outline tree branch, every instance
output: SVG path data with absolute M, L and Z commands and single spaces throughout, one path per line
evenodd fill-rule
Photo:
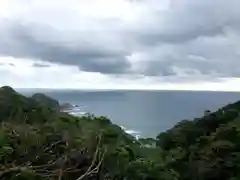
M 98 157 L 101 143 L 102 136 L 100 134 L 98 144 L 95 152 L 94 155 L 93 159 L 91 164 L 87 170 L 83 175 L 76 179 L 78 180 L 82 180 L 88 176 L 89 176 L 98 172 L 101 165 L 103 161 L 105 154 L 104 152 L 99 162 L 95 168 L 93 170 L 94 165 L 96 164 L 97 158 Z
M 11 172 L 18 171 L 22 172 L 25 171 L 31 171 L 26 167 L 15 167 L 11 168 L 4 170 L 0 172 L 0 178 L 6 174 Z

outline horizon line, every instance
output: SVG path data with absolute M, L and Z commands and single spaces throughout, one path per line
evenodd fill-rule
M 60 88 L 36 87 L 17 87 L 13 89 L 26 90 L 32 90 L 36 89 L 43 90 L 65 90 L 82 91 L 177 91 L 194 92 L 231 92 L 240 93 L 240 90 L 233 90 L 215 89 L 161 89 L 139 88 Z

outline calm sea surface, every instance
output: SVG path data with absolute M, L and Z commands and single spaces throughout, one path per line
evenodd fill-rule
M 129 130 L 138 132 L 142 136 L 155 137 L 158 133 L 166 130 L 171 127 L 179 121 L 185 119 L 192 119 L 203 115 L 204 110 L 215 110 L 226 104 L 240 100 L 240 93 L 224 92 L 198 92 L 176 91 L 89 91 L 49 90 L 41 90 L 41 91 L 54 98 L 59 100 L 61 102 L 68 102 L 76 105 L 80 105 L 81 111 L 88 112 L 98 115 L 103 115 L 109 117 L 112 121 L 114 123 L 124 127 Z M 29 95 L 35 92 L 39 92 L 40 90 L 26 90 L 17 90 L 28 96 Z

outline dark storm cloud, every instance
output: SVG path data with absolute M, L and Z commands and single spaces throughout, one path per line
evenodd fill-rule
M 156 76 L 168 79 L 180 77 L 184 75 L 189 76 L 190 79 L 196 77 L 208 78 L 229 77 L 240 77 L 240 71 L 238 67 L 240 66 L 240 43 L 240 0 L 201 0 L 197 1 L 191 0 L 172 1 L 172 6 L 165 10 L 157 10 L 162 1 L 155 0 L 147 1 L 148 0 L 139 2 L 147 13 L 140 14 L 136 21 L 128 21 L 125 23 L 123 19 L 114 18 L 103 21 L 99 19 L 92 24 L 87 22 L 79 25 L 73 23 L 69 25 L 65 18 L 59 23 L 63 26 L 72 25 L 72 31 L 62 30 L 54 21 L 48 26 L 43 23 L 26 23 L 28 18 L 19 22 L 13 21 L 3 21 L 0 25 L 0 54 L 7 56 L 35 59 L 55 63 L 59 63 L 78 66 L 82 71 L 97 72 L 110 75 L 125 77 L 129 79 L 138 77 L 142 75 L 149 76 Z M 128 57 L 135 53 L 145 54 L 132 61 Z M 76 28 L 84 25 L 88 26 L 86 29 Z M 56 21 L 62 17 L 52 18 Z M 154 6 L 148 5 L 153 2 Z M 56 13 L 61 17 L 61 13 Z
M 16 23 L 18 24 L 12 24 L 4 30 L 8 33 L 0 35 L 1 39 L 3 39 L 2 44 L 0 41 L 0 54 L 5 55 L 9 55 L 14 57 L 25 58 L 29 58 L 47 61 L 57 63 L 76 65 L 82 70 L 92 72 L 99 72 L 109 74 L 114 74 L 123 73 L 127 72 L 131 65 L 129 61 L 125 57 L 128 53 L 127 51 L 117 50 L 113 48 L 107 44 L 103 44 L 99 46 L 94 44 L 94 39 L 92 39 L 92 43 L 88 44 L 83 42 L 77 45 L 71 46 L 71 42 L 64 43 L 62 42 L 52 42 L 46 39 L 41 39 L 35 35 L 33 31 L 35 27 L 30 26 L 26 26 Z M 43 30 L 43 33 L 49 31 L 55 30 L 53 29 L 45 29 L 42 27 L 36 27 Z

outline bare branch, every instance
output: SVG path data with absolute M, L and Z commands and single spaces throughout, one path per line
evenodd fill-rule
M 63 170 L 61 169 L 60 168 L 59 173 L 58 180 L 61 180 L 63 175 Z
M 15 167 L 11 168 L 4 170 L 0 172 L 0 178 L 6 174 L 12 172 L 17 171 L 15 172 L 20 171 L 20 172 L 27 171 L 31 171 L 26 167 Z
M 105 154 L 103 154 L 99 162 L 93 170 L 93 168 L 96 163 L 97 159 L 98 155 L 99 157 L 99 153 L 101 142 L 102 137 L 100 134 L 98 144 L 96 148 L 96 151 L 95 151 L 93 159 L 91 164 L 85 173 L 76 180 L 82 180 L 87 177 L 93 174 L 99 173 L 98 172 L 100 167 L 103 161 L 104 157 Z
M 45 152 L 51 148 L 52 146 L 56 145 L 62 141 L 57 141 L 53 143 L 50 145 L 50 146 L 45 148 L 44 151 Z

